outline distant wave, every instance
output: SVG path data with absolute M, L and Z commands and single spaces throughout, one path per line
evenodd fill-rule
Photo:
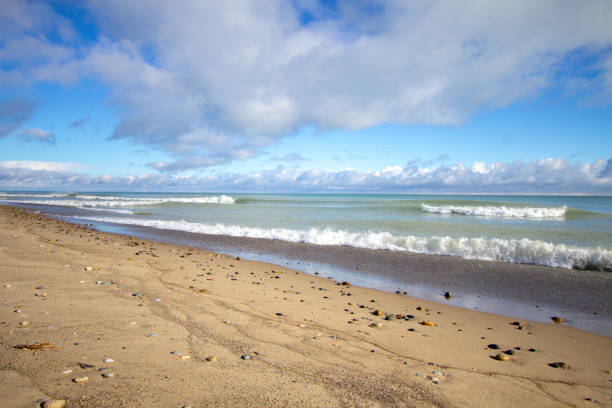
M 559 218 L 564 216 L 567 210 L 567 206 L 557 207 L 518 207 L 496 206 L 457 206 L 453 205 L 437 206 L 430 205 L 422 203 L 422 211 L 437 214 L 456 214 L 473 216 L 496 217 L 523 218 Z
M 216 196 L 188 197 L 129 197 L 107 196 L 85 195 L 78 195 L 68 199 L 46 200 L 10 200 L 14 202 L 30 204 L 51 205 L 56 205 L 73 207 L 96 208 L 128 207 L 154 205 L 168 203 L 185 203 L 208 204 L 234 204 L 235 200 L 231 197 L 226 195 Z
M 13 198 L 53 198 L 68 197 L 70 194 L 60 193 L 43 193 L 39 194 L 29 193 L 14 193 L 0 192 L 0 197 Z
M 144 226 L 160 229 L 182 231 L 206 234 L 254 238 L 275 239 L 292 242 L 301 242 L 320 245 L 342 245 L 374 249 L 382 249 L 420 253 L 457 256 L 469 259 L 488 260 L 580 269 L 612 270 L 612 251 L 607 249 L 577 247 L 528 239 L 466 238 L 437 237 L 395 236 L 387 232 L 351 232 L 339 230 L 312 228 L 304 230 L 296 230 L 281 228 L 263 228 L 218 224 L 203 224 L 184 221 L 146 220 L 130 218 L 95 217 L 79 217 L 85 220 Z

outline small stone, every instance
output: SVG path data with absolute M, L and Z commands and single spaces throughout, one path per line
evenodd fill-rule
M 417 305 L 416 310 L 421 311 L 423 310 L 422 306 L 418 306 Z
M 248 354 L 245 354 L 241 356 L 241 359 L 246 360 L 250 359 L 252 357 Z
M 191 359 L 191 356 L 189 355 L 183 355 L 179 357 L 181 358 L 179 359 L 184 360 Z
M 515 321 L 509 324 L 516 326 L 520 326 L 521 324 L 519 323 L 521 322 Z
M 432 373 L 435 375 L 440 376 L 444 376 L 444 374 L 439 371 L 433 371 Z
M 112 372 L 106 372 L 108 373 L 104 373 L 103 372 L 102 377 L 106 378 L 110 378 L 114 377 L 114 373 Z
M 491 349 L 500 349 L 500 346 L 497 344 L 489 344 L 487 347 Z
M 494 359 L 495 359 L 499 361 L 509 361 L 509 357 L 506 355 L 502 353 L 500 353 L 496 355 L 495 354 Z
M 148 337 L 155 337 L 158 335 L 155 333 L 151 333 L 146 336 Z
M 206 361 L 213 362 L 214 362 L 218 359 L 214 356 L 210 356 L 206 358 Z
M 508 349 L 508 350 L 503 351 L 504 354 L 509 355 L 515 355 L 516 351 L 512 349 Z
M 452 297 L 451 293 L 447 291 L 447 292 L 444 293 L 445 300 L 446 298 L 447 300 L 451 298 Z
M 140 292 L 136 292 L 131 295 L 135 297 L 141 296 L 141 293 Z
M 396 319 L 396 315 L 394 314 L 389 314 L 385 316 L 385 320 L 394 320 Z
M 278 312 L 276 313 L 275 314 L 275 315 L 280 317 L 284 316 L 283 313 L 279 312 Z
M 435 326 L 435 323 L 425 320 L 423 320 L 423 321 L 419 323 L 424 326 L 429 326 L 431 327 Z
M 73 382 L 78 383 L 84 383 L 88 381 L 88 377 L 86 376 L 82 376 L 84 377 L 77 377 L 73 378 Z
M 596 403 L 594 402 L 598 402 L 596 400 L 590 397 L 585 398 L 586 401 Z
M 92 271 L 93 269 L 94 268 L 90 266 L 86 266 L 84 269 L 87 271 Z
M 106 358 L 102 361 L 105 363 L 113 363 L 114 361 L 114 360 L 110 358 Z
M 434 384 L 438 384 L 439 382 L 439 380 L 438 379 L 434 377 L 433 379 L 432 377 L 432 381 Z
M 72 373 L 73 370 L 71 369 L 66 369 L 68 370 L 64 370 L 63 369 L 62 374 L 64 374 L 64 375 Z
M 200 288 L 199 293 L 206 293 L 209 291 L 206 289 L 201 289 Z
M 370 327 L 375 328 L 380 328 L 382 327 L 382 323 L 378 322 L 374 322 L 376 323 L 372 323 L 368 326 Z
M 527 350 L 530 352 L 534 352 L 537 350 L 533 348 L 531 348 Z
M 237 261 L 240 261 L 242 258 L 239 256 L 235 258 Z
M 46 408 L 62 408 L 65 406 L 66 402 L 65 400 L 45 400 L 41 405 L 41 407 Z
M 36 288 L 34 289 L 41 290 L 39 289 L 44 289 L 44 286 L 36 286 Z
M 176 351 L 175 349 L 175 351 L 171 351 L 170 354 L 175 355 L 181 354 L 180 353 L 180 351 Z
M 570 366 L 564 362 L 554 362 L 548 364 L 550 367 L 563 369 L 566 370 L 570 369 Z
M 371 314 L 378 316 L 383 316 L 384 314 L 385 313 L 381 310 L 378 309 L 376 310 Z
M 551 317 L 551 319 L 554 323 L 558 324 L 562 324 L 564 321 L 565 320 L 561 317 L 557 316 L 555 316 Z
M 21 321 L 18 323 L 20 327 L 24 327 L 28 325 L 29 325 L 30 322 L 28 321 Z
M 415 375 L 420 378 L 424 378 L 425 377 L 424 374 L 420 373 L 416 373 Z

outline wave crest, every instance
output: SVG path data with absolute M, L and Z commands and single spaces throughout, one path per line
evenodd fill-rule
M 90 217 L 79 217 L 85 220 L 144 226 L 158 229 L 182 231 L 204 234 L 254 238 L 275 239 L 292 242 L 300 242 L 319 245 L 342 245 L 373 249 L 383 249 L 416 253 L 457 256 L 469 259 L 500 261 L 579 269 L 595 269 L 612 271 L 612 251 L 608 249 L 577 247 L 528 239 L 471 238 L 463 237 L 455 238 L 447 236 L 420 237 L 414 236 L 395 236 L 385 231 L 372 231 L 363 233 L 329 229 L 312 228 L 304 230 L 297 230 L 282 228 L 263 228 L 218 224 L 203 224 L 184 221 L 146 220 L 130 218 Z
M 129 207 L 155 205 L 167 203 L 183 203 L 206 204 L 234 204 L 235 200 L 230 196 L 225 195 L 217 196 L 189 197 L 128 197 L 106 196 L 84 195 L 79 195 L 71 199 L 47 200 L 11 200 L 14 202 L 29 204 L 50 205 L 56 205 L 72 207 L 91 208 L 96 208 Z
M 564 217 L 567 210 L 567 206 L 557 207 L 518 207 L 496 206 L 456 206 L 452 205 L 438 206 L 429 205 L 424 203 L 422 205 L 422 211 L 437 214 L 454 214 L 474 216 L 495 217 L 522 218 L 557 218 Z

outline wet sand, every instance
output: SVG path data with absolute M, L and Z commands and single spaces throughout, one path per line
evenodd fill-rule
M 559 324 L 519 321 L 501 316 L 342 283 L 262 262 L 255 262 L 185 246 L 169 245 L 89 229 L 0 205 L 0 327 L 2 383 L 11 386 L 0 389 L 0 400 L 6 406 L 37 406 L 36 399 L 63 399 L 70 407 L 213 406 L 415 406 L 419 407 L 608 406 L 612 404 L 612 339 Z M 440 268 L 463 268 L 452 258 Z M 73 379 L 88 377 L 86 382 L 75 383 Z

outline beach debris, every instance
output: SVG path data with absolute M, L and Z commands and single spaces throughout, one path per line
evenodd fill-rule
M 62 408 L 65 406 L 66 402 L 65 400 L 46 400 L 42 402 L 41 407 L 46 408 Z
M 559 324 L 560 324 L 564 323 L 564 319 L 562 317 L 556 316 L 551 317 L 551 319 L 554 323 Z
M 372 314 L 376 316 L 383 316 L 384 314 L 384 312 L 382 310 L 378 309 L 376 310 L 372 313 Z
M 444 296 L 446 300 L 451 299 L 452 296 L 450 292 L 449 293 L 448 291 L 444 293 Z
M 109 372 L 101 374 L 102 377 L 106 378 L 110 378 L 114 377 L 114 373 L 112 372 Z
M 299 323 L 296 325 L 301 328 L 305 328 L 306 326 L 306 325 Z
M 84 369 L 91 368 L 95 368 L 95 366 L 91 364 L 79 362 L 78 364 L 80 368 Z
M 56 347 L 47 342 L 43 342 L 45 343 L 29 344 L 20 344 L 13 346 L 13 348 L 18 349 L 40 350 L 56 350 Z
M 428 320 L 424 320 L 419 323 L 424 326 L 427 326 L 432 327 L 437 325 L 433 322 L 427 321 Z
M 82 376 L 84 377 L 74 377 L 72 381 L 76 383 L 84 383 L 88 381 L 88 377 L 86 376 Z
M 501 353 L 499 353 L 493 357 L 495 359 L 499 361 L 509 361 L 509 357 L 505 354 Z
M 244 360 L 247 360 L 251 358 L 252 357 L 248 354 L 244 354 L 243 356 L 242 354 L 240 358 Z
M 497 344 L 496 344 L 492 343 L 494 344 L 489 344 L 487 347 L 491 349 L 500 349 L 500 346 Z
M 563 369 L 566 370 L 570 369 L 570 366 L 564 362 L 554 362 L 548 364 L 550 367 Z

